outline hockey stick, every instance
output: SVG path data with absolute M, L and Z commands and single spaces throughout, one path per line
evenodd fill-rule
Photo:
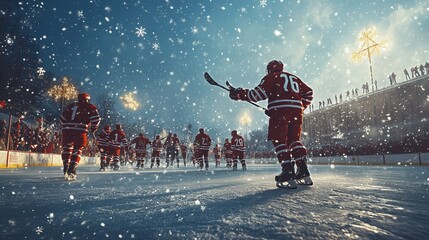
M 208 72 L 205 72 L 204 75 L 205 78 L 208 83 L 212 85 L 220 87 L 225 90 L 229 92 L 229 89 L 219 84 L 210 76 Z
M 204 75 L 205 78 L 208 83 L 212 85 L 220 87 L 225 90 L 229 92 L 232 87 L 227 80 L 226 84 L 228 85 L 228 88 L 219 84 L 210 76 L 208 72 L 205 72 Z M 247 100 L 245 100 L 249 103 L 265 111 L 267 111 L 267 109 L 266 108 L 259 105 L 255 103 L 251 102 Z

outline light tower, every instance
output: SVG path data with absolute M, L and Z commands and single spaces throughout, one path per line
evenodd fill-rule
M 370 70 L 370 75 L 371 81 L 372 91 L 374 91 L 374 81 L 371 56 L 375 55 L 376 54 L 380 54 L 382 48 L 387 44 L 387 40 L 382 40 L 384 41 L 378 42 L 376 39 L 377 32 L 375 27 L 371 27 L 361 32 L 359 36 L 359 40 L 361 43 L 359 50 L 352 53 L 352 60 L 359 62 L 361 61 L 362 57 L 367 56 L 368 58 Z

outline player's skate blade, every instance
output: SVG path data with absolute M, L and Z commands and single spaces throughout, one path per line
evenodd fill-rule
M 77 179 L 77 175 L 72 173 L 68 174 L 67 182 L 68 181 L 75 181 Z
M 290 180 L 288 181 L 283 182 L 277 181 L 276 182 L 276 186 L 279 188 L 292 189 L 296 189 L 297 187 L 296 182 L 294 180 Z
M 301 185 L 313 185 L 313 182 L 310 177 L 311 176 L 307 176 L 301 179 L 296 180 L 296 184 Z

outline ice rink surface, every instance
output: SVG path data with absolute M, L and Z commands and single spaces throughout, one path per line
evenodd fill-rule
M 123 167 L 118 171 L 98 172 L 98 166 L 78 166 L 78 181 L 70 182 L 64 181 L 60 167 L 36 167 L 16 169 L 0 169 L 1 194 L 0 239 L 429 239 L 429 166 L 361 166 L 311 165 L 309 169 L 315 184 L 311 186 L 300 186 L 296 189 L 277 189 L 273 177 L 280 172 L 279 166 L 272 164 L 249 164 L 247 171 L 232 171 L 224 167 L 216 168 L 212 166 L 209 171 L 199 171 L 194 167 L 146 169 L 137 171 L 130 166 Z

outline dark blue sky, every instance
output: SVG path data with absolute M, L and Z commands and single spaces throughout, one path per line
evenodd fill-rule
M 315 90 L 315 103 L 353 88 L 359 88 L 370 79 L 367 59 L 357 63 L 350 61 L 351 53 L 359 48 L 358 34 L 366 28 L 376 27 L 380 40 L 389 39 L 389 46 L 373 59 L 374 74 L 380 88 L 388 85 L 387 75 L 395 70 L 401 82 L 403 69 L 426 62 L 429 57 L 427 45 L 429 24 L 428 17 L 429 3 L 420 1 L 288 1 L 284 0 L 264 1 L 104 1 L 99 0 L 69 1 L 48 0 L 44 1 L 17 1 L 23 15 L 33 31 L 33 35 L 40 47 L 41 67 L 58 75 L 70 76 L 79 89 L 90 93 L 94 100 L 101 92 L 112 93 L 120 110 L 125 115 L 119 97 L 128 92 L 135 92 L 140 108 L 130 114 L 131 118 L 149 120 L 173 129 L 191 123 L 197 128 L 202 127 L 227 132 L 236 128 L 243 133 L 245 128 L 238 120 L 247 111 L 251 118 L 249 130 L 262 127 L 267 120 L 263 113 L 246 103 L 230 101 L 225 91 L 205 83 L 203 73 L 207 71 L 222 84 L 226 79 L 236 86 L 253 87 L 257 85 L 264 74 L 266 63 L 273 59 L 282 60 L 286 65 L 286 70 L 297 74 Z M 137 34 L 138 29 L 144 29 L 144 37 Z

